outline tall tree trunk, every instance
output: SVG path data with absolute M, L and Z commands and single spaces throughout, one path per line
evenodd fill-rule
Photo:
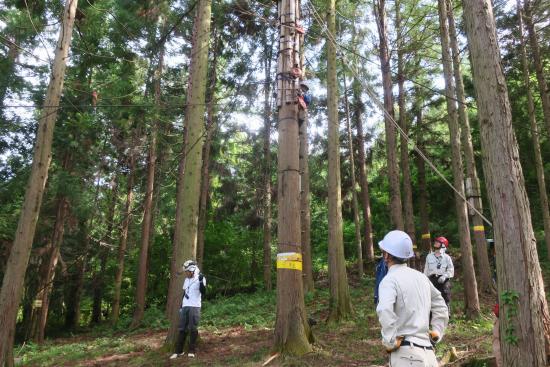
M 526 51 L 524 35 L 523 20 L 520 1 L 518 0 L 517 5 L 518 24 L 520 39 L 519 38 L 523 73 L 523 79 L 527 95 L 528 109 L 528 113 L 531 130 L 532 140 L 535 158 L 535 165 L 540 198 L 540 202 L 543 219 L 546 245 L 548 251 L 547 255 L 550 259 L 550 218 L 549 205 L 544 172 L 544 166 L 541 151 L 539 137 L 539 129 L 536 121 L 535 112 L 535 107 L 530 82 L 529 68 Z
M 93 297 L 91 321 L 91 324 L 96 324 L 101 321 L 102 313 L 103 292 L 105 287 L 105 274 L 107 259 L 111 248 L 104 246 L 100 244 L 99 255 L 100 267 L 99 271 L 94 274 L 92 281 Z M 108 206 L 106 222 L 107 222 L 107 227 L 105 237 L 110 245 L 112 242 L 112 236 L 114 221 L 114 217 L 116 206 L 118 199 L 118 167 L 120 164 L 120 160 L 117 164 L 117 169 L 115 172 L 113 180 L 111 184 L 111 193 Z
M 390 60 L 388 47 L 387 24 L 385 4 L 385 0 L 376 0 L 374 6 L 374 10 L 379 36 L 379 57 L 381 65 L 382 80 L 384 93 L 384 109 L 390 116 L 384 115 L 386 138 L 386 143 L 387 165 L 390 194 L 390 215 L 392 227 L 395 229 L 404 230 L 403 216 L 400 189 L 400 182 L 398 169 L 396 129 L 392 122 L 395 116 L 393 98 L 392 92 L 393 88 L 391 75 Z
M 157 163 L 157 143 L 159 124 L 159 116 L 155 116 L 151 128 L 149 135 L 149 147 L 147 163 L 147 173 L 146 188 L 143 207 L 143 214 L 140 252 L 136 288 L 136 306 L 130 328 L 136 328 L 141 324 L 144 314 L 146 301 L 147 281 L 147 266 L 149 254 L 150 241 L 151 237 L 154 232 L 153 211 L 153 196 L 155 189 L 155 178 Z M 153 86 L 155 105 L 157 108 L 156 114 L 160 115 L 161 99 L 161 82 L 164 65 L 164 55 L 165 49 L 164 42 L 160 45 L 158 59 L 158 63 L 153 78 Z
M 426 180 L 426 168 L 424 159 L 418 154 L 416 154 L 416 159 L 418 187 L 418 204 L 420 220 L 421 234 L 421 246 L 422 254 L 427 254 L 431 249 L 431 239 L 429 223 L 428 200 L 428 194 Z M 416 101 L 415 106 L 417 137 L 417 145 L 420 150 L 424 151 L 424 130 L 422 106 L 422 102 L 418 88 L 415 88 Z M 421 263 L 423 260 L 421 257 Z
M 60 249 L 64 234 L 65 223 L 69 210 L 69 204 L 65 195 L 58 198 L 55 223 L 51 241 L 51 248 L 47 256 L 45 271 L 40 282 L 40 289 L 35 299 L 40 301 L 37 305 L 37 324 L 31 337 L 33 341 L 39 344 L 44 343 L 45 328 L 48 314 L 50 297 L 52 291 L 56 268 L 60 255 Z
M 499 295 L 501 308 L 499 320 L 500 336 L 500 344 L 504 365 L 508 367 L 532 366 L 537 367 L 546 366 L 547 360 L 545 346 L 548 342 L 548 326 L 550 320 L 541 271 L 537 255 L 536 240 L 534 235 L 516 139 L 512 127 L 512 117 L 507 88 L 502 67 L 491 0 L 463 0 L 465 26 L 470 49 L 480 124 L 484 171 L 493 220 L 495 238 Z
M 197 262 L 201 270 L 204 260 L 204 242 L 208 208 L 207 208 L 210 186 L 210 155 L 212 139 L 216 130 L 216 125 L 217 113 L 215 110 L 216 100 L 217 68 L 218 55 L 221 51 L 222 44 L 217 32 L 214 36 L 216 40 L 216 47 L 212 52 L 213 56 L 206 100 L 207 100 L 206 137 L 203 149 L 203 161 L 201 169 L 201 185 L 199 209 L 197 244 Z
M 361 99 L 361 87 L 358 80 L 354 79 L 352 85 L 354 100 L 354 118 L 357 131 L 358 154 L 359 179 L 361 190 L 361 201 L 363 213 L 364 239 L 362 247 L 363 251 L 363 258 L 368 262 L 374 262 L 374 250 L 371 212 L 370 207 L 369 189 L 365 153 L 365 139 L 362 122 L 362 114 L 364 110 L 364 105 Z
M 174 237 L 174 255 L 171 265 L 171 276 L 169 288 L 169 303 L 173 308 L 169 310 L 170 326 L 166 341 L 169 346 L 175 343 L 178 331 L 179 307 L 174 307 L 181 301 L 183 293 L 182 286 L 184 278 L 184 274 L 178 271 L 185 260 L 190 259 L 196 259 L 196 251 L 201 178 L 202 156 L 204 141 L 204 133 L 205 95 L 207 79 L 211 15 L 211 0 L 199 0 L 193 34 L 193 44 L 191 52 L 191 59 L 185 119 L 185 124 L 187 131 L 187 141 L 184 173 L 180 188 L 182 192 L 180 198 L 184 198 L 183 203 L 179 203 L 181 210 L 180 222 L 175 224 L 181 228 L 178 230 L 181 237 Z
M 263 115 L 264 119 L 263 140 L 263 235 L 263 279 L 266 290 L 270 291 L 272 288 L 272 276 L 271 272 L 272 266 L 271 243 L 271 230 L 272 226 L 271 209 L 271 148 L 270 144 L 271 124 L 271 119 L 272 113 L 270 101 L 271 95 L 271 64 L 273 44 L 268 42 L 266 33 L 264 31 L 262 40 L 264 48 L 264 75 L 266 81 L 264 85 L 264 104 Z M 304 279 L 304 284 L 308 283 Z M 304 260 L 304 269 L 305 267 L 305 258 Z M 304 245 L 302 240 L 302 247 Z
M 65 328 L 68 330 L 73 330 L 78 327 L 81 313 L 81 300 L 84 283 L 84 276 L 86 269 L 88 254 L 90 247 L 90 240 L 88 231 L 88 227 L 84 224 L 83 233 L 84 234 L 83 247 L 84 253 L 80 255 L 76 262 L 74 274 L 69 279 L 67 298 L 66 305 L 67 303 L 67 310 L 65 316 Z
M 464 153 L 467 182 L 466 191 L 468 198 L 475 209 L 482 213 L 483 209 L 480 186 L 475 161 L 474 152 L 469 121 L 461 69 L 460 54 L 453 12 L 453 0 L 447 0 L 447 5 L 450 42 L 452 53 L 453 66 L 459 117 L 462 125 L 461 136 L 463 149 Z M 479 287 L 482 292 L 489 293 L 493 292 L 487 245 L 484 229 L 484 223 L 482 217 L 474 211 L 470 209 L 470 213 L 473 224 L 473 231 L 476 253 Z
M 328 142 L 328 265 L 330 290 L 329 321 L 338 322 L 349 317 L 352 313 L 351 300 L 348 286 L 343 244 L 342 211 L 340 165 L 338 102 L 338 89 L 336 65 L 336 46 L 329 37 L 327 43 L 327 76 Z M 327 18 L 328 30 L 330 34 L 336 35 L 336 26 L 335 15 L 336 11 L 335 0 L 330 0 Z
M 135 135 L 138 134 L 134 131 L 134 136 L 129 158 L 128 167 L 126 198 L 125 208 L 123 214 L 123 218 L 117 258 L 117 267 L 115 272 L 113 301 L 111 313 L 111 322 L 114 326 L 118 321 L 120 310 L 120 295 L 126 252 L 128 237 L 128 232 L 131 219 L 132 208 L 134 196 L 133 190 L 135 170 L 136 152 L 134 147 L 136 146 L 135 141 Z
M 528 32 L 528 38 L 531 49 L 531 55 L 535 68 L 535 72 L 538 83 L 538 87 L 542 103 L 544 119 L 548 131 L 550 134 L 550 91 L 545 76 L 539 44 L 533 20 L 532 7 L 532 0 L 524 0 L 524 18 L 525 26 Z M 550 248 L 550 243 L 546 246 Z
M 350 118 L 347 84 L 345 74 L 344 76 L 344 92 L 346 119 L 346 124 L 348 139 L 348 146 L 350 157 L 352 188 L 353 215 L 354 219 L 355 235 L 357 251 L 357 264 L 359 277 L 362 278 L 364 273 L 363 267 L 363 263 L 360 225 L 359 214 L 359 209 L 357 195 L 357 186 L 355 172 L 353 141 Z
M 302 355 L 312 350 L 311 343 L 313 336 L 306 317 L 302 279 L 300 207 L 299 137 L 299 130 L 297 97 L 299 78 L 277 78 L 278 133 L 279 139 L 278 154 L 278 227 L 277 282 L 277 306 L 274 336 L 274 349 L 284 354 Z M 279 37 L 279 46 L 277 74 L 291 75 L 292 69 L 300 66 L 300 48 L 303 38 L 295 29 L 301 18 L 299 0 L 279 0 L 278 5 L 278 13 L 280 18 Z
M 444 72 L 448 119 L 452 157 L 453 185 L 458 192 L 455 192 L 455 201 L 458 225 L 458 232 L 461 250 L 462 268 L 465 297 L 465 312 L 468 317 L 473 318 L 479 316 L 480 308 L 472 252 L 471 242 L 467 212 L 467 204 L 462 198 L 464 195 L 464 179 L 460 135 L 456 104 L 454 98 L 455 94 L 455 86 L 453 77 L 452 62 L 450 51 L 450 45 L 447 21 L 446 0 L 438 0 L 438 4 L 440 25 L 440 34 L 442 49 L 442 60 Z
M 24 277 L 27 267 L 41 204 L 51 158 L 51 149 L 54 125 L 57 117 L 57 109 L 44 108 L 39 121 L 30 176 L 28 182 L 16 233 L 9 259 L 7 263 L 0 294 L 0 367 L 5 363 L 13 364 L 13 342 L 16 318 L 23 290 Z M 70 46 L 75 14 L 78 0 L 66 0 L 63 18 L 55 54 L 52 72 L 44 104 L 46 106 L 58 106 L 63 86 L 66 64 L 66 60 Z
M 403 195 L 403 206 L 404 228 L 411 238 L 416 249 L 416 236 L 414 219 L 411 178 L 409 158 L 409 151 L 407 141 L 404 135 L 400 135 L 400 156 L 402 177 Z M 395 4 L 396 10 L 396 17 L 395 23 L 397 35 L 397 65 L 398 69 L 397 73 L 398 93 L 399 119 L 399 125 L 404 132 L 408 135 L 408 128 L 405 103 L 406 99 L 404 85 L 405 79 L 404 75 L 405 71 L 404 59 L 405 53 L 405 45 L 404 41 L 405 33 L 403 28 L 401 16 L 401 1 L 397 0 Z M 412 258 L 411 265 L 415 268 L 415 258 Z

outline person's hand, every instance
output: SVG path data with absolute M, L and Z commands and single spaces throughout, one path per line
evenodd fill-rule
M 443 284 L 447 279 L 448 278 L 444 275 L 441 275 L 438 279 L 438 283 Z
M 395 338 L 397 339 L 396 340 L 394 346 L 390 348 L 387 347 L 386 350 L 387 353 L 391 353 L 395 351 L 400 348 L 402 342 L 404 338 L 403 336 L 399 336 Z
M 429 336 L 431 344 L 435 346 L 435 345 L 441 338 L 440 333 L 434 330 L 430 330 L 429 332 Z
M 201 272 L 199 275 L 199 278 L 198 278 L 200 282 L 202 282 L 204 278 L 204 276 Z

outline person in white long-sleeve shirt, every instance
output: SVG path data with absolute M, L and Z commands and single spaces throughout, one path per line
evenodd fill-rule
M 190 335 L 189 344 L 188 356 L 192 358 L 195 357 L 196 349 L 196 344 L 198 337 L 198 327 L 200 319 L 200 313 L 202 300 L 202 296 L 206 290 L 206 278 L 201 274 L 199 269 L 194 261 L 189 260 L 184 263 L 183 270 L 186 275 L 183 285 L 183 296 L 180 310 L 179 331 L 178 337 L 176 344 L 175 352 L 171 355 L 170 359 L 174 359 L 183 354 L 185 340 L 188 334 Z
M 439 291 L 433 286 L 425 275 L 407 266 L 405 261 L 414 255 L 411 238 L 403 231 L 396 230 L 389 232 L 379 244 L 389 269 L 387 274 L 380 284 L 379 293 L 379 302 L 376 309 L 381 326 L 382 342 L 390 356 L 390 366 L 395 367 L 419 365 L 430 367 L 437 367 L 438 364 L 433 347 L 443 336 L 448 323 L 448 309 Z
M 454 266 L 451 257 L 445 253 L 449 245 L 449 241 L 444 237 L 437 237 L 434 241 L 434 251 L 427 255 L 424 269 L 424 273 L 432 283 L 441 293 L 450 311 L 451 291 L 451 280 L 454 276 Z

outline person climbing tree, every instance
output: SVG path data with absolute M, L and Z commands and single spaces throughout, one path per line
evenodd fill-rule
M 179 310 L 180 317 L 178 330 L 179 332 L 176 344 L 175 352 L 169 358 L 174 359 L 182 355 L 185 341 L 188 334 L 190 335 L 188 353 L 188 357 L 194 358 L 196 351 L 196 344 L 198 337 L 198 327 L 200 319 L 201 302 L 202 298 L 206 291 L 206 278 L 200 272 L 198 267 L 195 262 L 191 260 L 187 260 L 182 267 L 186 277 L 183 286 L 183 296 L 180 311 Z
M 412 366 L 411 361 L 418 361 L 420 365 L 428 367 L 437 367 L 438 363 L 434 351 L 434 345 L 440 341 L 447 326 L 449 315 L 444 299 L 434 286 L 419 272 L 406 266 L 406 261 L 414 255 L 412 241 L 408 234 L 399 230 L 394 230 L 387 233 L 379 245 L 383 253 L 383 257 L 388 266 L 388 273 L 381 282 L 379 292 L 380 299 L 376 309 L 381 327 L 383 345 L 390 356 L 390 367 Z
M 454 277 L 454 266 L 451 257 L 445 253 L 449 243 L 445 237 L 437 237 L 434 241 L 434 251 L 427 256 L 424 269 L 424 274 L 429 278 L 431 282 L 441 293 L 449 309 L 450 314 L 451 288 L 451 284 L 450 279 Z

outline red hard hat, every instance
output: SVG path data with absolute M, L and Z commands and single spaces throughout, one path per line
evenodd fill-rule
M 449 241 L 444 237 L 438 237 L 433 240 L 440 243 L 447 248 L 449 247 Z

